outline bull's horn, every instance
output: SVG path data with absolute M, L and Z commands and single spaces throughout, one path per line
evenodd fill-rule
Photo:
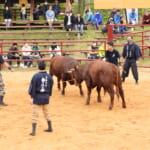
M 67 73 L 72 73 L 72 71 L 70 70 L 68 70 Z
M 71 68 L 70 71 L 75 71 L 75 69 L 73 68 Z

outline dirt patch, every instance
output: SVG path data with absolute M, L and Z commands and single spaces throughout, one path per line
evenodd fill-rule
M 40 114 L 37 131 L 37 135 L 33 138 L 27 134 L 31 132 L 31 105 L 29 104 L 28 87 L 31 78 L 35 72 L 16 72 L 12 73 L 8 72 L 2 72 L 7 88 L 7 93 L 4 100 L 10 105 L 7 107 L 0 107 L 0 144 L 1 150 L 66 150 L 150 150 L 150 108 L 149 110 L 150 102 L 150 84 L 149 71 L 141 70 L 140 73 L 140 84 L 135 86 L 132 76 L 129 77 L 123 85 L 127 105 L 127 109 L 122 109 L 120 100 L 118 101 L 116 97 L 113 111 L 108 111 L 109 101 L 108 93 L 105 98 L 102 91 L 102 103 L 98 104 L 96 101 L 97 94 L 95 88 L 92 92 L 91 101 L 91 105 L 87 106 L 85 104 L 86 97 L 80 97 L 78 87 L 68 85 L 66 89 L 66 96 L 62 97 L 56 86 L 56 79 L 51 99 L 50 110 L 54 133 L 45 133 L 42 131 L 48 127 L 42 113 Z M 84 84 L 84 92 L 86 96 L 86 88 Z

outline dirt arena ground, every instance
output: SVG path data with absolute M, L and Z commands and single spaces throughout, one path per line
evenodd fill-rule
M 56 87 L 56 79 L 52 95 L 50 109 L 54 133 L 46 133 L 42 131 L 47 128 L 47 126 L 42 113 L 40 114 L 37 131 L 37 135 L 33 138 L 27 134 L 31 132 L 31 106 L 29 103 L 29 97 L 27 93 L 30 80 L 35 72 L 2 72 L 7 88 L 7 93 L 4 100 L 10 105 L 6 107 L 0 107 L 0 150 L 150 150 L 150 79 L 150 70 L 146 69 L 144 70 L 140 70 L 140 84 L 135 86 L 132 76 L 130 76 L 123 85 L 124 89 L 127 106 L 127 109 L 122 109 L 120 100 L 118 101 L 115 97 L 115 104 L 112 111 L 108 111 L 109 99 L 108 93 L 105 98 L 102 91 L 102 98 L 103 102 L 99 104 L 96 101 L 96 90 L 93 90 L 91 101 L 91 105 L 87 106 L 85 104 L 85 97 L 80 97 L 79 94 L 78 87 L 68 85 L 66 91 L 66 96 L 62 97 Z M 86 88 L 84 84 L 84 90 L 86 94 Z

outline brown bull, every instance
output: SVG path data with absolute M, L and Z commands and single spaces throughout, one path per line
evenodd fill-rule
M 74 69 L 78 64 L 78 62 L 73 58 L 66 56 L 55 56 L 55 57 L 51 59 L 50 70 L 49 72 L 51 76 L 55 75 L 57 78 L 57 85 L 59 90 L 61 89 L 60 82 L 62 79 L 62 87 L 63 85 L 62 91 L 62 95 L 65 95 L 65 88 L 67 84 L 66 81 L 68 81 L 71 85 L 75 84 L 75 81 L 72 75 L 72 72 Z M 83 96 L 83 92 L 81 86 L 79 86 L 80 91 L 80 95 Z
M 102 60 L 98 60 L 96 61 L 88 62 L 87 64 L 80 66 L 76 67 L 74 73 L 73 73 L 75 78 L 77 82 L 81 84 L 82 81 L 85 80 L 88 92 L 87 95 L 87 100 L 86 104 L 89 105 L 90 103 L 90 97 L 92 88 L 97 88 L 98 98 L 97 96 L 97 101 L 100 102 L 101 102 L 101 98 L 100 93 L 102 86 L 104 89 L 104 91 L 109 93 L 111 100 L 109 108 L 111 110 L 113 106 L 114 102 L 114 96 L 115 92 L 114 90 L 114 86 L 116 86 L 116 93 L 118 97 L 120 94 L 122 101 L 122 107 L 126 109 L 126 105 L 124 97 L 124 93 L 122 87 L 121 79 L 120 76 L 120 72 L 117 66 L 114 65 L 107 62 L 101 61 Z

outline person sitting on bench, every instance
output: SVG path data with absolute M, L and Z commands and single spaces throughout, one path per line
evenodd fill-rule
M 13 43 L 11 47 L 9 49 L 10 52 L 7 54 L 7 58 L 9 59 L 20 60 L 20 56 L 18 52 L 17 43 Z M 17 61 L 17 65 L 19 68 L 20 64 L 20 61 Z M 10 61 L 8 62 L 10 66 L 12 65 L 12 61 Z

